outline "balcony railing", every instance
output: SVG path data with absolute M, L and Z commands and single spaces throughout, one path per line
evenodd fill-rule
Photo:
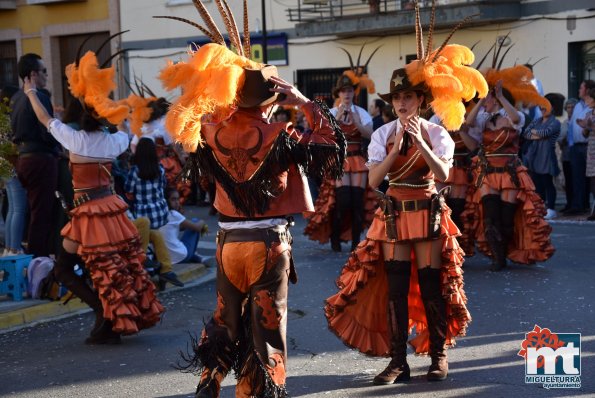
M 296 32 L 298 36 L 312 36 L 328 34 L 347 35 L 357 32 L 362 33 L 385 34 L 411 30 L 413 25 L 415 1 L 409 0 L 298 0 L 296 8 L 287 9 L 288 20 L 296 22 Z M 458 22 L 466 16 L 480 14 L 474 20 L 474 24 L 484 24 L 514 20 L 520 18 L 520 0 L 436 0 L 436 25 L 448 25 Z M 431 0 L 418 0 L 422 10 L 422 19 L 427 20 L 432 4 Z

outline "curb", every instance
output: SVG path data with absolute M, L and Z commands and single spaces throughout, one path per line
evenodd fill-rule
M 54 320 L 92 311 L 87 305 L 75 297 L 66 304 L 60 301 L 55 301 L 51 302 L 45 301 L 40 301 L 40 304 L 19 308 L 8 312 L 0 313 L 0 333 L 8 332 L 22 327 L 31 326 L 38 323 Z M 205 264 L 180 264 L 176 265 L 178 278 L 185 283 L 193 281 L 203 276 L 208 272 Z M 166 292 L 173 289 L 168 288 Z

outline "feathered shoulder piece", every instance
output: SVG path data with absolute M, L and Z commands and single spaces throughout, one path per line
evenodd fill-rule
M 426 51 L 424 48 L 419 6 L 416 1 L 416 24 L 417 58 L 405 66 L 408 78 L 413 86 L 420 84 L 425 84 L 430 105 L 441 120 L 447 130 L 458 130 L 464 121 L 465 109 L 462 101 L 469 101 L 476 96 L 483 98 L 488 94 L 488 87 L 486 81 L 480 72 L 470 66 L 474 61 L 474 54 L 467 46 L 447 43 L 456 31 L 473 16 L 468 17 L 455 26 L 446 39 L 437 49 L 433 49 L 433 36 L 435 17 L 435 4 L 433 0 Z
M 373 80 L 368 77 L 367 68 L 372 58 L 381 46 L 377 47 L 370 55 L 364 65 L 360 64 L 362 53 L 366 44 L 364 43 L 360 49 L 357 59 L 357 62 L 354 64 L 351 54 L 345 48 L 339 47 L 347 54 L 351 68 L 343 72 L 343 76 L 347 76 L 355 88 L 355 96 L 358 96 L 362 88 L 366 89 L 368 93 L 372 94 L 375 93 L 375 85 Z
M 499 80 L 502 80 L 502 87 L 510 92 L 515 101 L 515 106 L 518 102 L 524 106 L 535 106 L 544 107 L 547 113 L 551 112 L 551 104 L 547 99 L 541 96 L 531 81 L 534 77 L 532 72 L 527 66 L 521 65 L 505 68 L 501 68 L 506 55 L 515 44 L 511 45 L 500 57 L 502 46 L 509 33 L 501 40 L 499 46 L 494 43 L 486 55 L 480 62 L 479 68 L 489 53 L 493 50 L 492 66 L 482 71 L 490 88 L 493 88 Z
M 230 9 L 226 0 L 215 0 L 217 6 L 225 25 L 233 51 L 227 48 L 225 40 L 205 6 L 198 0 L 192 0 L 206 26 L 185 19 L 168 16 L 158 16 L 154 18 L 169 18 L 187 23 L 195 27 L 208 37 L 213 42 L 200 47 L 195 51 L 189 50 L 189 60 L 173 64 L 170 60 L 161 72 L 159 77 L 166 89 L 171 91 L 180 87 L 182 93 L 172 105 L 166 116 L 166 128 L 172 135 L 175 140 L 181 142 L 186 150 L 192 152 L 203 142 L 201 135 L 201 123 L 205 117 L 215 122 L 228 116 L 237 104 L 238 94 L 245 80 L 244 68 L 253 69 L 261 69 L 262 65 L 249 59 L 251 51 L 250 47 L 247 8 L 247 1 L 244 0 L 244 36 L 242 40 Z

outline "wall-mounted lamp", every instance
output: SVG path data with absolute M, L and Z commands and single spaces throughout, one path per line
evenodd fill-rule
M 569 15 L 567 18 L 567 22 L 566 27 L 571 35 L 576 28 L 576 16 L 574 15 Z

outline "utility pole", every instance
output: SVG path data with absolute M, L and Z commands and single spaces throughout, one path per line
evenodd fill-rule
M 266 13 L 265 0 L 261 0 L 262 18 L 262 43 L 263 59 L 263 63 L 266 64 L 268 63 L 267 50 L 267 38 L 266 17 Z

